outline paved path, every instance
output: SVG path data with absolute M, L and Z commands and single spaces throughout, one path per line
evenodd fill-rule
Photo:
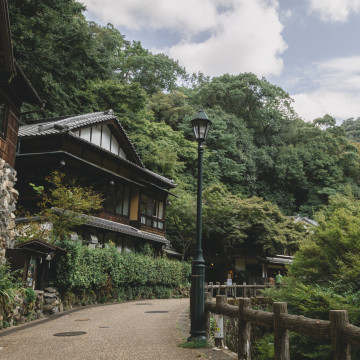
M 17 331 L 0 333 L 0 360 L 31 360 L 35 359 L 70 360 L 84 359 L 95 360 L 163 360 L 173 360 L 194 359 L 202 357 L 201 350 L 179 348 L 179 344 L 184 341 L 177 325 L 177 321 L 181 313 L 189 307 L 189 299 L 173 299 L 169 300 L 151 300 L 121 303 L 94 307 L 83 308 L 79 311 L 68 313 L 62 316 L 53 316 L 51 321 L 42 322 L 30 327 L 19 327 Z M 76 336 L 55 336 L 56 334 L 81 332 L 85 334 Z

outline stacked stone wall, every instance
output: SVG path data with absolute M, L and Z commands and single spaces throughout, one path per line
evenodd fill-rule
M 18 198 L 18 191 L 14 187 L 16 180 L 16 171 L 8 164 L 2 159 L 0 159 L 0 260 L 1 262 L 5 261 L 5 248 L 11 246 L 15 232 L 15 220 L 14 222 L 15 217 L 14 213 L 16 206 L 16 202 Z
M 35 289 L 36 299 L 30 302 L 27 298 L 24 292 L 20 292 L 15 295 L 13 303 L 9 308 L 0 303 L 0 307 L 2 311 L 0 309 L 0 329 L 15 325 L 22 324 L 33 320 L 42 319 L 44 316 L 56 314 L 64 310 L 62 302 L 56 289 L 50 287 L 42 291 Z

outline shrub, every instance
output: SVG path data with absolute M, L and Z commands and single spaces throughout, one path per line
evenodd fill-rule
M 18 280 L 15 273 L 10 271 L 9 265 L 5 263 L 0 263 L 0 310 L 2 314 L 7 313 L 10 309 L 14 299 L 15 292 L 21 288 L 21 284 Z
M 35 291 L 31 288 L 27 288 L 24 290 L 26 301 L 29 303 L 31 303 L 35 301 L 36 299 L 36 295 Z
M 178 289 L 189 283 L 190 267 L 188 263 L 171 260 L 164 257 L 154 257 L 151 252 L 147 251 L 141 253 L 125 252 L 120 253 L 113 247 L 91 249 L 79 243 L 62 242 L 61 246 L 68 251 L 67 255 L 62 257 L 58 264 L 57 271 L 57 279 L 55 285 L 62 292 L 70 291 L 76 294 L 83 292 L 94 291 L 98 296 L 98 301 L 106 301 L 111 298 L 123 299 L 150 298 L 154 297 L 161 298 L 171 297 L 174 289 Z

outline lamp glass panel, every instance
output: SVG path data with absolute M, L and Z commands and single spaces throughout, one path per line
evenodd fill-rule
M 199 138 L 201 139 L 205 139 L 206 132 L 207 126 L 207 122 L 203 120 L 202 120 L 200 121 L 199 122 Z
M 196 139 L 198 139 L 198 133 L 199 135 L 198 127 L 196 126 L 193 127 L 194 131 L 194 134 Z

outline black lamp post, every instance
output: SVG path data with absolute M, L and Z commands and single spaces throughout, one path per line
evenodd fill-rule
M 203 110 L 200 110 L 195 119 L 191 121 L 193 128 L 195 137 L 198 142 L 198 173 L 197 196 L 197 234 L 195 254 L 192 263 L 192 273 L 191 282 L 190 303 L 191 323 L 190 336 L 188 341 L 195 339 L 201 339 L 206 340 L 204 326 L 204 291 L 205 263 L 203 258 L 202 243 L 202 184 L 203 162 L 203 143 L 206 139 L 210 128 L 211 122 Z

